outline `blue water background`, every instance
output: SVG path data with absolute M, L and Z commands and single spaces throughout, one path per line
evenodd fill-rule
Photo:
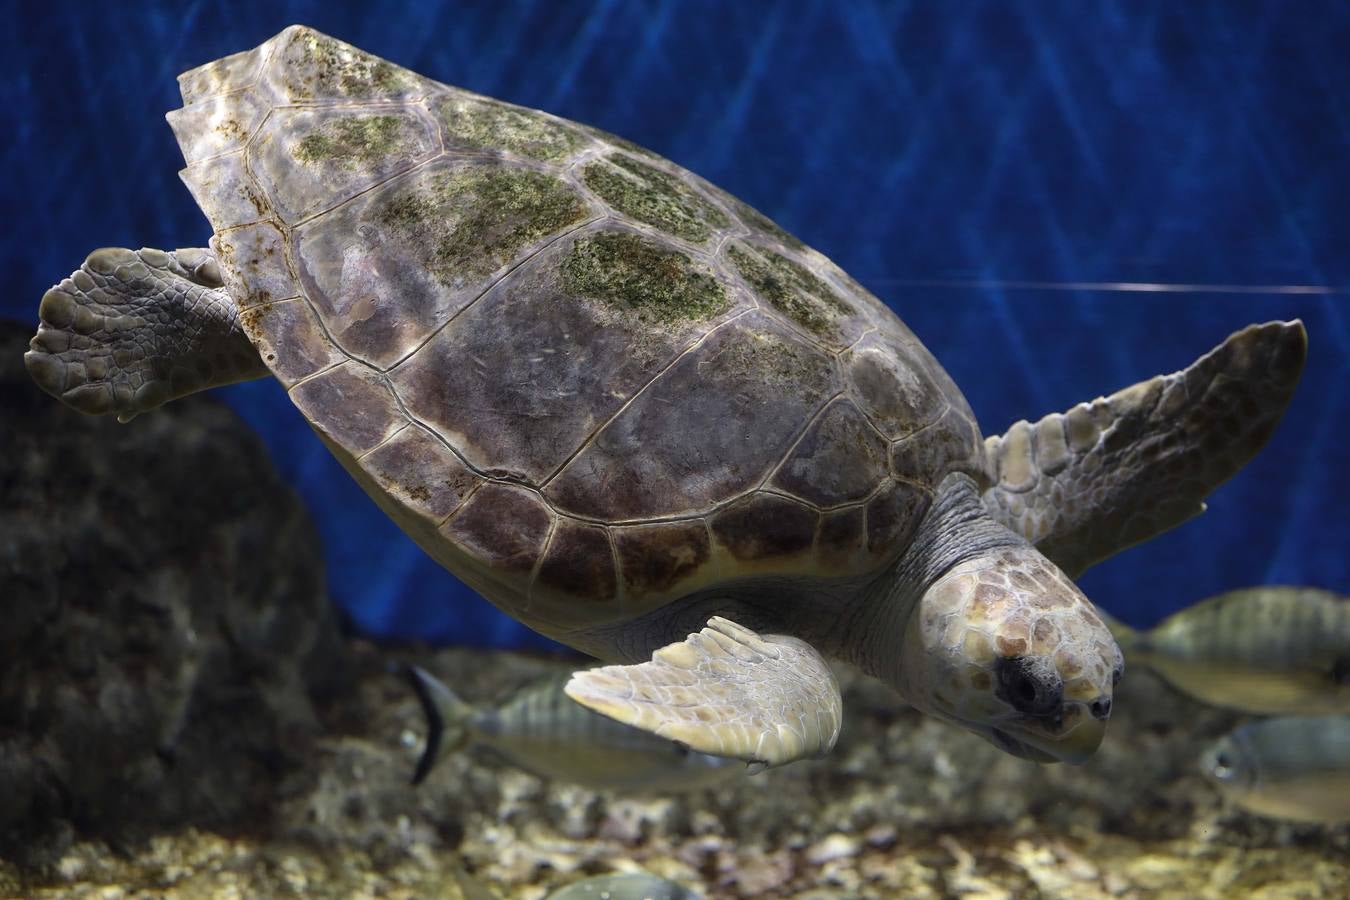
M 4 1 L 0 106 L 7 117 L 0 193 L 6 213 L 0 314 L 34 320 L 38 297 L 98 246 L 202 246 L 209 228 L 175 174 L 182 160 L 162 114 L 178 105 L 176 73 L 255 44 L 300 21 L 442 81 L 602 127 L 654 149 L 745 199 L 836 261 L 896 309 L 961 384 L 988 434 L 1186 363 L 1249 322 L 1302 316 L 1310 332 L 1309 368 L 1284 424 L 1258 460 L 1213 496 L 1206 516 L 1092 570 L 1082 581 L 1090 596 L 1137 625 L 1220 590 L 1261 583 L 1310 583 L 1350 593 L 1350 295 L 1350 3 L 1127 0 L 1118 3 L 930 0 L 926 2 L 471 2 L 401 5 L 312 2 L 77 3 Z M 545 645 L 448 576 L 387 521 L 319 444 L 274 381 L 221 392 L 263 435 L 316 514 L 326 543 L 333 595 L 369 634 L 491 645 Z M 927 280 L 1319 285 L 1340 293 L 1126 293 L 912 285 Z

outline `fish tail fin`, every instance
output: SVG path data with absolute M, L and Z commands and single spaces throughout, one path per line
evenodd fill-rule
M 419 785 L 443 756 L 461 749 L 470 738 L 470 718 L 474 711 L 473 707 L 464 701 L 441 681 L 420 667 L 410 665 L 405 668 L 405 676 L 416 694 L 427 722 L 427 736 L 424 750 L 417 763 L 411 782 Z

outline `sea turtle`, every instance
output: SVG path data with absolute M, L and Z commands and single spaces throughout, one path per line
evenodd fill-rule
M 1041 761 L 1086 759 L 1100 742 L 1123 663 L 1109 632 L 1068 576 L 1100 558 L 1197 514 L 1208 491 L 1235 472 L 1268 438 L 1300 374 L 1306 340 L 1298 322 L 1249 327 L 1184 372 L 1151 380 L 984 442 L 963 394 L 908 328 L 854 279 L 748 206 L 661 157 L 593 128 L 442 85 L 305 27 L 290 27 L 262 45 L 181 75 L 184 107 L 167 115 L 188 163 L 181 175 L 215 229 L 208 250 L 99 250 L 43 297 L 27 368 L 43 388 L 78 409 L 129 418 L 196 390 L 271 373 L 350 474 L 423 549 L 499 607 L 540 632 L 613 664 L 574 675 L 567 694 L 595 710 L 706 752 L 771 765 L 827 752 L 841 727 L 841 696 L 825 657 L 843 658 L 894 686 L 917 708 L 975 731 L 1011 753 Z

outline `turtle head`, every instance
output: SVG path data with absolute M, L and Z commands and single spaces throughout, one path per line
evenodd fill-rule
M 1108 629 L 1076 586 L 1032 546 L 1024 544 L 996 548 L 959 563 L 934 581 L 916 603 L 905 633 L 899 688 L 913 706 L 975 732 L 1007 752 L 1038 762 L 1086 762 L 1102 740 L 1111 708 L 1113 690 L 1123 670 L 1123 657 Z

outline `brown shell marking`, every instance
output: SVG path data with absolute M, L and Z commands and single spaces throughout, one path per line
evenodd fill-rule
M 743 561 L 759 560 L 768 557 L 791 557 L 803 555 L 812 545 L 820 514 L 806 504 L 776 494 L 757 492 L 736 502 L 711 517 L 711 527 L 714 535 L 736 559 Z
M 563 519 L 559 521 L 539 568 L 531 593 L 551 591 L 567 597 L 585 597 L 596 603 L 604 604 L 614 600 L 618 591 L 617 576 L 614 555 L 606 528 Z
M 791 441 L 822 402 L 840 389 L 831 359 L 755 312 L 728 323 L 684 356 L 610 421 L 546 488 L 545 493 L 560 510 L 608 521 L 634 520 L 663 515 L 695 514 L 732 499 L 760 480 L 783 457 Z
M 349 361 L 300 383 L 290 391 L 291 399 L 306 417 L 334 441 L 358 457 L 386 441 L 409 421 L 400 412 L 386 380 L 380 375 L 359 362 Z
M 845 353 L 843 357 L 850 379 L 853 395 L 859 407 L 882 434 L 891 440 L 904 439 L 934 422 L 944 411 L 950 399 L 939 388 L 931 370 L 936 364 L 879 332 L 865 337 Z
M 408 425 L 387 441 L 367 453 L 359 462 L 384 491 L 431 521 L 439 524 L 449 518 L 482 481 L 454 454 L 439 440 L 417 425 Z
M 348 357 L 336 348 L 324 332 L 320 322 L 312 307 L 301 298 L 292 298 L 246 309 L 240 313 L 241 324 L 276 377 L 289 389 L 304 377 L 347 361 Z
M 198 204 L 207 214 L 218 232 L 236 226 L 256 223 L 271 215 L 271 208 L 265 194 L 254 179 L 240 163 L 238 152 L 196 162 L 180 172 L 180 176 Z
M 280 227 L 275 222 L 260 222 L 216 234 L 209 242 L 217 257 L 224 284 L 230 291 L 241 311 L 296 296 L 300 293 L 286 260 L 285 237 Z
M 611 529 L 626 589 L 637 596 L 668 594 L 686 579 L 695 575 L 711 557 L 711 546 L 706 527 L 701 520 L 683 520 L 644 525 L 616 526 Z
M 914 485 L 903 482 L 891 482 L 866 503 L 866 545 L 869 552 L 883 557 L 894 547 L 903 547 L 915 530 L 932 501 L 932 493 Z
M 864 559 L 867 546 L 865 527 L 865 508 L 861 505 L 855 505 L 823 513 L 815 540 L 815 552 L 825 570 L 852 571 L 861 571 L 860 560 Z
M 832 403 L 813 423 L 780 467 L 772 482 L 775 487 L 824 508 L 860 500 L 872 492 L 888 472 L 889 445 L 848 398 L 840 398 Z
M 893 443 L 891 449 L 891 469 L 894 476 L 916 484 L 931 486 L 934 472 L 962 471 L 970 475 L 981 485 L 989 485 L 990 479 L 978 429 L 969 413 L 951 405 L 932 426 Z
M 441 532 L 482 562 L 483 566 L 503 574 L 527 575 L 532 572 L 545 546 L 554 517 L 536 493 L 527 489 L 500 483 L 488 483 L 474 493 L 461 510 L 442 527 Z

